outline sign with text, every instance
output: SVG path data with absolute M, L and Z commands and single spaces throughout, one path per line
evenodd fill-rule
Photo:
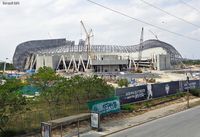
M 41 131 L 42 137 L 51 137 L 51 125 L 47 123 L 43 122 L 41 124 Z
M 120 106 L 119 97 L 111 97 L 113 98 L 109 98 L 100 100 L 92 101 L 88 102 L 88 106 L 91 112 L 95 112 L 101 114 L 113 113 L 120 112 Z
M 189 89 L 191 89 L 200 88 L 200 81 L 198 80 L 189 80 L 189 85 L 187 81 L 180 81 L 180 90 L 183 91 L 187 91 L 189 87 Z
M 94 128 L 99 128 L 99 123 L 100 125 L 99 121 L 100 123 L 100 118 L 98 113 L 93 113 L 92 111 L 91 116 L 91 127 Z
M 141 86 L 133 87 L 123 88 L 116 89 L 116 96 L 119 96 L 120 98 L 120 103 L 122 104 L 131 103 L 139 101 L 146 100 L 148 95 L 147 90 L 147 86 L 145 85 Z

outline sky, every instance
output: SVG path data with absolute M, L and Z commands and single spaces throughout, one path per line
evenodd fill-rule
M 144 27 L 144 40 L 155 39 L 155 37 L 152 32 L 157 36 L 159 40 L 166 42 L 172 45 L 181 53 L 184 58 L 200 59 L 200 41 L 196 41 L 174 35 L 163 31 L 153 27 L 120 15 L 93 4 L 85 0 L 14 0 L 16 1 L 8 0 L 0 0 L 0 61 L 9 58 L 8 60 L 11 61 L 14 54 L 15 49 L 20 43 L 31 40 L 36 40 L 58 38 L 64 38 L 75 41 L 76 44 L 80 38 L 85 39 L 85 33 L 79 21 L 82 20 L 88 30 L 92 29 L 94 35 L 92 39 L 92 44 L 102 44 L 125 45 L 132 45 L 139 44 L 140 40 L 140 35 L 142 27 Z M 101 4 L 124 13 L 130 16 L 147 22 L 174 32 L 182 34 L 200 40 L 200 27 L 189 24 L 160 11 L 146 4 L 140 0 L 92 0 Z M 200 0 L 184 0 L 188 4 L 194 7 L 193 9 L 182 2 L 183 0 L 144 0 L 170 13 L 187 21 L 200 26 Z M 9 5 L 7 4 L 2 4 L 6 2 L 16 2 L 16 4 Z M 194 8 L 199 9 L 199 10 L 195 10 Z

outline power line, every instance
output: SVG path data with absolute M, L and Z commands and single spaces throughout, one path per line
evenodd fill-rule
M 200 10 L 197 8 L 196 8 L 193 6 L 189 4 L 182 0 L 179 1 L 181 2 L 185 5 L 191 8 L 196 11 L 200 14 Z
M 86 0 L 89 2 L 103 8 L 111 11 L 121 15 L 125 17 L 129 18 L 142 23 L 153 27 L 166 32 L 173 34 L 177 36 L 186 38 L 192 40 L 200 42 L 200 39 L 198 39 L 188 36 L 182 34 L 172 31 L 169 30 L 155 25 L 147 22 L 143 20 L 138 19 L 124 13 L 111 8 L 105 6 L 90 0 Z
M 191 22 L 179 17 L 164 10 L 146 1 L 142 0 L 139 0 L 146 4 L 154 8 L 163 12 L 168 15 L 178 19 L 184 22 L 194 26 L 198 28 L 200 28 L 200 25 L 195 24 Z

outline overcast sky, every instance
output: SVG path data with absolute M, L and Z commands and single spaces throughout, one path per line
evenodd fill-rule
M 181 53 L 183 57 L 192 58 L 200 58 L 200 42 L 191 40 L 171 34 L 141 23 L 130 19 L 107 10 L 90 3 L 86 0 L 15 0 L 20 3 L 16 5 L 6 5 L 2 3 L 12 0 L 0 0 L 0 60 L 4 60 L 8 57 L 11 61 L 17 45 L 23 42 L 31 40 L 58 38 L 65 38 L 68 40 L 73 40 L 77 43 L 80 38 L 85 39 L 85 34 L 80 23 L 82 19 L 88 31 L 92 27 L 94 35 L 92 42 L 94 44 L 106 44 L 123 45 L 138 44 L 140 40 L 141 27 L 144 27 L 144 40 L 155 38 L 151 31 L 157 35 L 159 40 L 164 41 L 172 45 Z M 191 25 L 179 20 L 153 8 L 139 0 L 94 0 L 94 1 L 127 14 L 134 17 L 178 33 L 198 39 L 200 39 L 200 28 Z M 181 2 L 181 0 L 144 0 L 177 16 L 195 24 L 200 25 L 200 11 L 195 10 Z M 200 10 L 200 0 L 183 0 L 192 6 Z

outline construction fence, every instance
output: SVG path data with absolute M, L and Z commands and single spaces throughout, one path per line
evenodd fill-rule
M 158 98 L 183 92 L 188 91 L 186 90 L 191 89 L 200 88 L 200 80 L 190 80 L 189 83 L 186 81 L 175 81 L 163 83 L 150 84 L 139 86 L 123 88 L 117 88 L 114 94 L 120 98 L 120 103 L 121 105 L 131 103 L 140 102 L 138 101 L 143 101 L 151 99 Z

